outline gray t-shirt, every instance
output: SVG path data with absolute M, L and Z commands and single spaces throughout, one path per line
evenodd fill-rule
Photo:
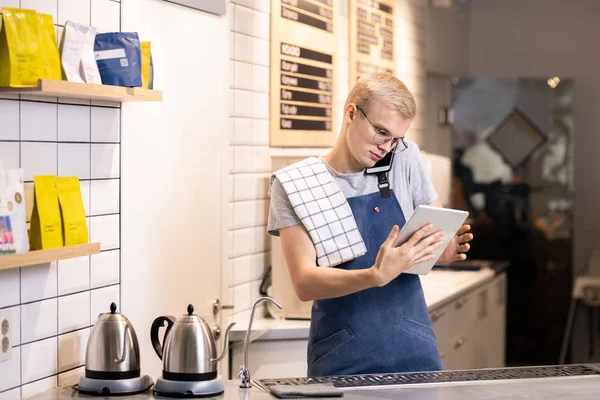
M 425 161 L 421 155 L 418 145 L 411 141 L 407 141 L 408 149 L 399 152 L 395 155 L 391 170 L 388 175 L 389 182 L 396 196 L 407 222 L 417 206 L 431 203 L 437 199 L 438 195 L 430 181 L 429 175 Z M 270 194 L 271 198 L 267 230 L 270 235 L 279 236 L 279 230 L 291 226 L 302 224 L 295 212 L 279 179 L 274 179 L 270 188 Z M 354 197 L 379 192 L 377 174 L 365 174 L 364 170 L 358 173 L 342 174 L 335 171 L 329 165 L 325 164 L 346 198 Z

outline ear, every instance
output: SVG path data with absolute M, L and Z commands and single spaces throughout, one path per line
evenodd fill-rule
M 351 103 L 345 107 L 344 112 L 344 117 L 347 121 L 348 122 L 352 122 L 354 119 L 356 115 L 357 109 L 355 104 Z

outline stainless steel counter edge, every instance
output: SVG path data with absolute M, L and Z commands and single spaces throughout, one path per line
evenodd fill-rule
M 309 320 L 262 319 L 254 321 L 251 333 L 251 341 L 260 340 L 301 340 L 308 339 L 310 323 Z M 439 298 L 429 303 L 428 308 L 429 312 L 432 312 L 470 291 L 475 289 L 493 280 L 496 276 L 504 271 L 504 269 L 489 268 L 480 270 L 481 278 L 473 281 L 469 285 L 447 293 L 443 298 Z M 230 333 L 230 342 L 236 342 L 243 341 L 248 325 L 248 321 L 239 321 L 232 329 Z M 455 272 L 446 272 L 452 274 L 459 274 L 462 272 L 457 271 Z
M 571 376 L 573 377 L 521 379 L 490 381 L 479 381 L 436 384 L 427 384 L 388 386 L 343 389 L 345 399 L 355 400 L 390 399 L 400 399 L 439 400 L 478 400 L 482 399 L 491 400 L 526 398 L 532 400 L 553 398 L 558 399 L 596 400 L 600 398 L 600 376 Z M 222 400 L 271 400 L 275 397 L 255 387 L 248 389 L 239 389 L 239 380 L 225 381 L 225 389 L 224 394 L 211 398 Z M 75 391 L 69 386 L 63 386 L 46 392 L 31 398 L 33 400 L 54 400 L 87 399 L 95 398 L 108 400 L 108 397 L 96 397 L 83 395 Z M 151 390 L 142 394 L 127 396 L 120 396 L 121 399 L 134 398 L 138 400 L 148 400 L 158 398 L 169 399 L 165 397 L 154 396 Z M 599 364 L 594 364 L 595 368 L 599 368 Z

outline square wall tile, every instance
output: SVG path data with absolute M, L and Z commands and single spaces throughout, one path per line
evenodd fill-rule
M 40 264 L 21 269 L 21 303 L 31 302 L 57 296 L 57 263 L 55 262 Z
M 253 138 L 252 145 L 260 145 L 269 146 L 269 133 L 270 131 L 269 126 L 270 120 L 253 120 L 253 128 L 252 130 L 253 134 Z
M 21 387 L 17 387 L 8 391 L 0 392 L 0 400 L 21 400 Z
M 252 236 L 254 240 L 254 245 L 253 252 L 256 253 L 265 251 L 270 250 L 270 240 L 267 231 L 266 226 L 259 226 L 257 227 L 251 228 L 253 231 Z
M 235 33 L 234 54 L 234 59 L 238 61 L 242 61 L 250 63 L 254 62 L 253 61 L 253 41 L 252 37 L 237 33 Z
M 248 63 L 239 61 L 234 61 L 234 87 L 237 89 L 241 89 L 252 90 L 252 65 Z
M 270 5 L 270 0 L 253 0 L 253 8 L 256 10 L 262 11 L 266 13 L 270 13 L 271 12 Z
M 268 210 L 269 206 L 269 201 L 265 200 L 256 200 L 252 203 L 254 204 L 254 209 L 253 213 L 254 217 L 253 226 L 261 226 L 267 224 Z
M 113 285 L 105 288 L 97 289 L 91 291 L 91 320 L 92 326 L 96 322 L 100 314 L 110 312 L 110 305 L 114 302 L 117 306 L 117 312 L 121 312 L 120 309 L 121 309 L 119 299 L 119 285 Z
M 105 251 L 91 256 L 91 284 L 92 288 L 95 288 L 119 283 L 120 277 L 120 250 L 113 250 L 111 251 Z
M 91 144 L 91 175 L 92 179 L 111 178 L 119 178 L 120 172 L 120 163 L 119 144 Z
M 21 398 L 26 399 L 39 394 L 43 393 L 56 387 L 57 383 L 57 376 L 53 376 L 28 384 L 21 386 Z
M 253 11 L 253 30 L 252 35 L 256 37 L 268 40 L 270 39 L 270 15 L 266 13 L 259 11 Z
M 254 178 L 252 174 L 234 174 L 234 200 L 237 201 L 248 200 L 253 199 L 254 187 Z
M 252 92 L 245 90 L 234 90 L 234 116 L 239 117 L 252 117 L 252 100 L 253 102 Z
M 53 18 L 53 21 L 56 25 L 57 21 L 57 10 L 58 12 L 57 0 L 21 0 L 20 5 L 21 8 L 28 9 L 36 10 L 38 13 L 51 14 Z
M 0 140 L 19 140 L 20 131 L 19 110 L 19 101 L 13 100 L 0 100 L 0 121 L 2 121 L 2 126 L 0 129 Z
M 269 93 L 270 85 L 270 80 L 269 67 L 262 66 L 256 65 L 252 65 L 252 90 L 256 91 L 261 92 Z
M 252 172 L 252 147 L 248 146 L 234 146 L 234 159 L 233 157 L 234 164 L 234 171 L 238 173 L 241 172 Z
M 4 7 L 13 8 L 19 8 L 20 6 L 20 0 L 0 0 L 0 8 Z
M 21 140 L 50 141 L 57 141 L 57 104 L 21 101 L 20 121 L 21 127 Z
M 250 281 L 251 275 L 251 256 L 247 255 L 233 259 L 233 285 L 237 285 L 245 283 Z
M 120 3 L 107 0 L 91 0 L 91 25 L 97 28 L 99 33 L 108 32 L 120 32 Z
M 249 201 L 242 201 L 234 203 L 234 229 L 246 228 L 253 226 L 254 216 L 254 210 L 253 201 L 251 200 Z
M 0 270 L 0 308 L 9 307 L 7 306 L 16 305 L 20 303 L 20 273 L 19 268 Z
M 58 373 L 71 369 L 85 365 L 86 348 L 90 333 L 90 328 L 83 329 L 63 335 L 60 335 L 58 339 Z
M 90 289 L 90 256 L 84 256 L 75 258 L 60 260 L 57 262 L 58 280 L 58 295 L 61 296 Z
M 21 305 L 22 316 L 21 323 L 21 335 L 23 343 L 27 343 L 57 335 L 57 298 Z
M 91 206 L 90 215 L 98 215 L 115 213 L 119 213 L 120 207 L 120 179 L 110 179 L 108 180 L 97 180 L 91 181 Z
M 253 172 L 271 172 L 271 160 L 268 147 L 259 146 L 255 146 L 252 148 L 253 166 Z
M 91 181 L 81 181 L 79 182 L 80 186 L 80 189 L 85 212 L 86 216 L 90 215 L 90 189 Z
M 120 109 L 116 108 L 96 107 L 91 107 L 91 142 L 119 142 L 120 134 Z
M 57 175 L 57 143 L 45 143 L 23 142 L 21 144 L 21 166 L 24 170 L 24 181 L 33 181 L 33 176 L 44 175 Z
M 68 21 L 75 22 L 86 25 L 90 25 L 90 1 L 84 0 L 58 0 L 58 25 L 64 25 Z
M 90 179 L 90 144 L 58 143 L 58 176 L 65 177 L 75 176 L 81 179 Z
M 233 202 L 229 202 L 227 206 L 227 222 L 228 220 L 227 229 L 229 230 L 233 229 L 234 225 L 234 204 Z
M 23 384 L 54 375 L 57 373 L 57 338 L 53 337 L 45 340 L 35 342 L 21 346 L 22 370 L 22 382 Z
M 234 309 L 236 313 L 252 308 L 251 301 L 251 283 L 243 283 L 245 284 L 238 285 L 233 288 L 234 304 Z
M 5 169 L 12 168 L 19 168 L 20 160 L 20 142 L 4 142 L 0 141 L 0 159 Z
M 12 349 L 11 359 L 1 362 L 0 363 L 0 377 L 3 377 L 0 380 L 0 392 L 4 391 L 11 388 L 19 386 L 21 383 L 21 377 L 20 373 L 21 367 L 21 347 L 17 347 Z
M 10 313 L 11 323 L 11 333 L 10 342 L 12 347 L 17 346 L 21 344 L 21 306 L 16 306 L 8 309 Z
M 252 92 L 252 117 L 258 119 L 269 119 L 269 108 L 270 104 L 269 99 L 269 93 L 262 93 Z
M 233 231 L 234 238 L 233 241 L 233 250 L 232 255 L 235 257 L 251 254 L 253 251 L 253 236 L 254 228 L 246 228 Z
M 119 214 L 111 215 L 91 217 L 89 226 L 91 242 L 100 242 L 101 250 L 110 250 L 119 248 L 120 244 L 120 233 Z
M 248 145 L 252 144 L 252 119 L 246 118 L 231 118 L 232 122 L 233 135 L 234 139 L 232 144 L 241 145 Z
M 250 8 L 238 6 L 235 6 L 235 16 L 234 31 L 240 33 L 248 35 L 253 35 L 253 12 Z
M 270 41 L 256 38 L 252 38 L 252 45 L 253 46 L 252 53 L 252 63 L 261 65 L 268 66 L 270 65 Z
M 79 382 L 80 378 L 85 375 L 85 367 L 82 367 L 59 374 L 58 377 L 58 385 L 61 386 L 69 385 L 73 385 Z
M 262 279 L 266 269 L 270 264 L 270 252 L 261 252 L 252 255 L 252 273 L 251 280 L 255 280 Z
M 82 106 L 66 105 L 58 104 L 58 141 L 73 142 L 90 142 L 90 107 Z
M 268 173 L 266 174 L 254 174 L 255 183 L 254 186 L 255 192 L 253 196 L 256 199 L 269 199 L 268 192 L 270 180 L 270 174 Z
M 84 292 L 61 297 L 58 298 L 58 333 L 61 334 L 90 326 L 90 294 L 89 290 Z

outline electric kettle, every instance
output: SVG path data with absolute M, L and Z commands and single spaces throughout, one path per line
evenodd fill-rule
M 116 312 L 117 305 L 113 302 L 110 306 L 110 313 L 102 313 L 92 328 L 86 349 L 85 377 L 96 379 L 123 379 L 136 378 L 140 376 L 140 351 L 137 336 L 129 320 L 122 314 Z
M 91 331 L 86 348 L 85 375 L 80 377 L 79 383 L 72 387 L 84 394 L 104 396 L 111 395 L 131 395 L 144 392 L 152 386 L 153 382 L 149 375 L 140 375 L 140 353 L 138 341 L 134 328 L 126 316 L 116 312 L 117 306 L 113 301 L 110 305 L 110 312 L 100 314 Z
M 152 324 L 150 334 L 153 347 L 158 357 L 162 359 L 163 369 L 162 379 L 173 381 L 204 381 L 216 379 L 218 362 L 224 358 L 227 352 L 229 334 L 230 330 L 235 323 L 230 324 L 226 330 L 222 354 L 217 357 L 217 350 L 212 331 L 206 321 L 201 317 L 194 314 L 194 307 L 190 304 L 187 309 L 188 313 L 176 319 L 172 316 L 162 316 L 155 319 Z M 159 328 L 163 326 L 167 323 L 162 345 L 159 340 Z

